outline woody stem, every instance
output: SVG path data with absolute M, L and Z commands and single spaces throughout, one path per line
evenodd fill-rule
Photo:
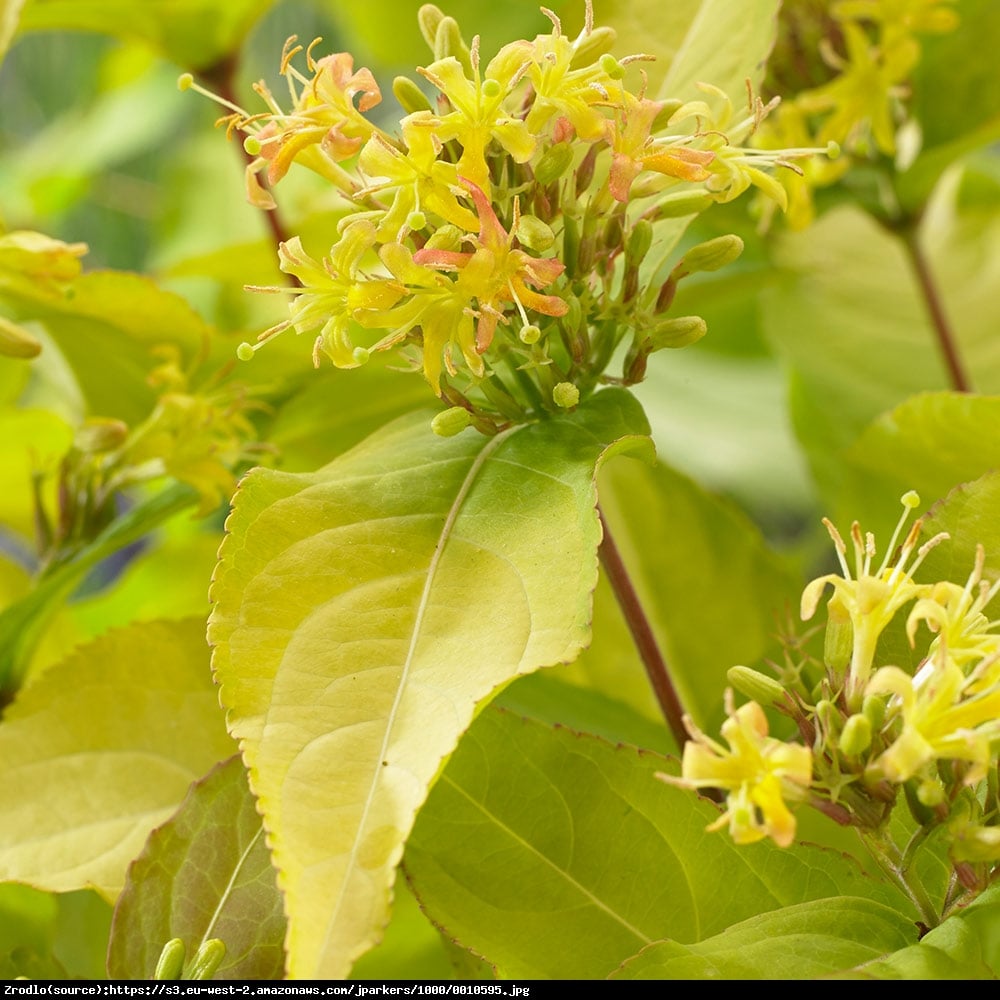
M 682 748 L 688 737 L 683 721 L 684 711 L 663 656 L 642 605 L 603 513 L 598 506 L 598 512 L 603 530 L 603 538 L 599 550 L 600 560 L 632 636 L 669 729 L 678 747 Z

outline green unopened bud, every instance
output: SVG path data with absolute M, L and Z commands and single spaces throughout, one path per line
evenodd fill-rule
M 519 332 L 519 338 L 525 345 L 532 345 L 538 342 L 541 336 L 541 332 L 539 327 L 535 325 L 524 325 Z
M 579 39 L 575 46 L 575 50 L 570 64 L 572 69 L 577 69 L 591 64 L 605 53 L 610 51 L 616 41 L 616 33 L 614 29 L 608 26 L 600 26 L 593 29 L 590 34 Z
M 594 175 L 597 153 L 597 148 L 598 144 L 595 143 L 589 148 L 576 172 L 576 178 L 575 191 L 577 198 L 589 187 Z
M 41 352 L 42 344 L 20 326 L 0 316 L 0 355 L 13 358 L 26 359 L 35 357 Z
M 580 249 L 580 236 L 579 223 L 572 216 L 563 215 L 563 242 L 561 258 L 565 266 L 566 275 L 571 276 L 576 275 Z
M 438 24 L 434 44 L 435 60 L 453 57 L 458 61 L 467 75 L 472 76 L 472 68 L 470 51 L 463 38 L 458 23 L 453 17 L 443 16 Z
M 569 409 L 576 406 L 579 402 L 580 394 L 579 390 L 574 384 L 567 382 L 560 382 L 553 387 L 552 396 L 553 400 L 557 406 L 565 409 Z
M 607 76 L 615 80 L 619 80 L 623 78 L 624 74 L 624 68 L 610 52 L 605 52 L 598 61 L 600 67 Z
M 625 243 L 625 249 L 627 266 L 636 267 L 641 263 L 650 249 L 654 233 L 652 224 L 646 219 L 638 219 L 629 233 Z
M 777 706 L 785 703 L 785 691 L 780 682 L 773 678 L 745 666 L 740 665 L 730 668 L 727 672 L 727 679 L 731 686 L 752 700 L 763 706 Z
M 622 217 L 621 213 L 615 213 L 609 217 L 604 227 L 601 240 L 605 248 L 614 251 L 620 249 L 623 241 L 624 231 Z
M 844 725 L 839 742 L 839 748 L 845 755 L 853 757 L 859 755 L 870 747 L 872 736 L 872 729 L 870 721 L 864 714 L 857 714 L 849 717 Z
M 662 218 L 678 218 L 700 213 L 707 210 L 714 203 L 712 199 L 707 193 L 697 190 L 676 192 L 662 196 L 657 203 L 657 217 Z
M 693 316 L 688 316 L 663 320 L 651 329 L 648 334 L 648 339 L 652 345 L 653 350 L 668 348 L 673 349 L 689 346 L 702 338 L 707 333 L 707 325 L 701 317 Z
M 236 354 L 238 359 L 242 361 L 249 361 L 254 357 L 255 351 L 254 346 L 247 342 L 243 342 L 237 347 Z
M 884 699 L 878 696 L 870 695 L 864 699 L 862 707 L 863 713 L 869 720 L 873 732 L 879 732 L 883 725 L 886 713 L 886 704 Z
M 729 234 L 702 243 L 694 247 L 686 253 L 675 269 L 685 275 L 700 272 L 717 270 L 736 260 L 742 252 L 744 247 L 742 239 L 734 234 Z
M 426 241 L 425 247 L 429 249 L 450 250 L 456 250 L 460 249 L 463 237 L 465 234 L 463 230 L 453 224 L 445 224 L 438 228 Z
M 159 981 L 172 981 L 181 979 L 185 954 L 185 946 L 181 938 L 174 938 L 165 944 L 160 955 L 154 972 L 153 979 Z
M 433 52 L 435 43 L 438 27 L 445 15 L 435 4 L 423 4 L 417 12 L 417 20 L 421 33 L 427 44 Z
M 74 437 L 74 447 L 82 452 L 91 454 L 110 451 L 120 446 L 127 438 L 129 430 L 127 424 L 119 420 L 110 418 L 91 418 L 77 431 Z
M 431 427 L 434 433 L 442 437 L 452 437 L 462 432 L 471 422 L 471 413 L 461 406 L 455 406 L 438 413 L 432 420 Z
M 555 235 L 551 227 L 533 215 L 522 215 L 519 220 L 516 235 L 520 242 L 534 251 L 541 252 L 549 250 L 555 244 Z
M 214 938 L 203 943 L 197 953 L 187 974 L 188 980 L 211 980 L 221 964 L 226 954 L 226 946 L 220 939 Z
M 534 175 L 539 184 L 545 187 L 562 177 L 573 161 L 573 149 L 569 142 L 560 142 L 551 146 L 543 153 L 534 169 Z
M 405 76 L 398 76 L 393 79 L 392 91 L 401 107 L 409 114 L 432 110 L 430 102 L 428 98 L 414 81 Z
M 837 622 L 831 616 L 827 623 L 824 640 L 824 663 L 837 675 L 842 675 L 846 670 L 851 660 L 853 652 L 853 628 L 850 621 Z

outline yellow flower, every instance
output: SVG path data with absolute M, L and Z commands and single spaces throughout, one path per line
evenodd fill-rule
M 779 846 L 789 846 L 794 839 L 796 822 L 783 797 L 803 798 L 812 780 L 812 755 L 808 747 L 786 743 L 768 736 L 768 724 L 762 708 L 755 702 L 749 702 L 733 712 L 731 691 L 727 691 L 727 718 L 721 732 L 729 746 L 729 750 L 705 736 L 687 717 L 684 722 L 693 738 L 684 747 L 681 778 L 657 775 L 669 783 L 693 789 L 716 788 L 727 790 L 726 812 L 707 829 L 716 830 L 727 824 L 734 841 L 739 844 L 749 844 L 770 836 Z
M 917 601 L 907 619 L 907 634 L 912 647 L 914 643 L 919 622 L 923 620 L 936 635 L 929 648 L 931 656 L 943 645 L 951 660 L 960 666 L 1000 654 L 1000 635 L 989 630 L 998 623 L 989 621 L 983 611 L 1000 589 L 1000 580 L 990 586 L 982 577 L 985 560 L 985 551 L 982 545 L 978 545 L 973 569 L 964 588 L 946 581 L 934 584 L 928 596 Z
M 904 782 L 938 759 L 964 760 L 972 765 L 965 777 L 966 784 L 974 784 L 985 777 L 991 760 L 991 743 L 1000 738 L 1000 685 L 993 683 L 984 688 L 975 683 L 981 678 L 975 673 L 967 678 L 962 669 L 949 658 L 945 647 L 941 646 L 936 654 L 912 678 L 897 667 L 884 667 L 875 673 L 867 688 L 867 695 L 894 695 L 890 708 L 895 704 L 903 720 L 902 732 L 894 742 L 870 767 L 873 772 L 894 782 Z
M 826 585 L 830 583 L 834 592 L 828 604 L 830 625 L 835 627 L 849 622 L 852 628 L 852 653 L 846 687 L 848 706 L 853 711 L 859 710 L 864 690 L 869 680 L 878 638 L 900 608 L 913 599 L 927 595 L 930 587 L 914 583 L 912 575 L 930 548 L 947 536 L 941 533 L 916 549 L 922 523 L 920 519 L 914 522 L 905 539 L 895 562 L 889 563 L 897 541 L 912 508 L 919 504 L 919 497 L 910 491 L 902 499 L 904 509 L 879 567 L 872 572 L 871 564 L 876 552 L 874 536 L 870 533 L 863 536 L 858 522 L 853 522 L 851 534 L 855 555 L 855 574 L 853 578 L 845 557 L 846 546 L 837 529 L 824 517 L 823 522 L 834 542 L 843 575 L 828 574 L 811 581 L 803 591 L 801 602 L 801 618 L 806 621 L 813 616 Z M 906 567 L 915 551 L 917 555 L 911 566 Z

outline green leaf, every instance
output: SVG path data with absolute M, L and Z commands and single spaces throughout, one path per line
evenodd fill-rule
M 695 945 L 682 945 L 670 940 L 655 943 L 625 963 L 610 979 L 772 979 L 776 980 L 816 978 L 903 948 L 917 937 L 916 926 L 898 911 L 875 901 L 850 897 L 837 897 L 799 904 L 751 918 Z
M 846 458 L 857 484 L 852 493 L 856 500 L 852 512 L 869 529 L 884 529 L 886 525 L 867 515 L 877 503 L 887 508 L 890 500 L 913 488 L 919 493 L 925 506 L 946 496 L 953 487 L 978 477 L 1000 465 L 1000 397 L 986 397 L 963 393 L 940 392 L 923 394 L 910 398 L 868 426 L 847 453 Z M 898 518 L 898 506 L 891 515 Z
M 283 974 L 285 919 L 263 830 L 240 758 L 233 757 L 193 784 L 176 814 L 166 823 L 152 832 L 143 850 L 129 868 L 126 883 L 116 906 L 108 955 L 108 974 L 115 979 L 152 979 L 163 945 L 175 938 L 183 940 L 189 962 L 204 942 L 217 937 L 227 946 L 225 956 L 213 979 L 281 979 Z
M 781 850 L 768 842 L 738 849 L 724 833 L 707 835 L 704 828 L 719 817 L 717 809 L 695 794 L 660 783 L 654 774 L 677 769 L 675 763 L 657 755 L 518 718 L 491 708 L 482 713 L 460 744 L 422 810 L 407 845 L 406 872 L 425 911 L 451 938 L 495 965 L 501 978 L 603 978 L 640 949 L 665 937 L 693 943 L 758 913 L 812 899 L 848 894 L 868 897 L 892 905 L 900 901 L 895 892 L 865 878 L 849 859 L 804 846 Z
M 929 537 L 943 530 L 949 534 L 949 540 L 939 545 L 929 553 L 920 572 L 921 580 L 945 579 L 964 584 L 972 569 L 978 543 L 985 547 L 984 578 L 993 579 L 1000 577 L 1000 519 L 996 516 L 1000 508 L 1000 472 L 990 471 L 973 481 L 965 483 L 951 491 L 945 499 L 934 506 L 926 520 L 924 532 Z
M 798 603 L 798 586 L 773 552 L 768 550 L 758 529 L 733 505 L 711 497 L 690 480 L 660 463 L 654 469 L 634 461 L 607 467 L 601 477 L 602 508 L 663 651 L 685 709 L 701 724 L 718 713 L 727 670 L 735 664 L 753 665 L 777 651 L 774 635 L 781 614 Z
M 99 32 L 148 43 L 174 62 L 191 69 L 206 69 L 228 56 L 233 56 L 250 28 L 275 0 L 144 0 L 140 5 L 128 0 L 32 0 L 22 15 L 21 30 L 79 30 Z
M 916 393 L 950 388 L 942 356 L 913 265 L 904 243 L 858 209 L 844 207 L 830 211 L 806 232 L 783 235 L 777 247 L 777 261 L 784 270 L 783 279 L 762 294 L 764 330 L 784 360 L 793 370 L 792 405 L 796 431 L 806 448 L 820 487 L 831 496 L 843 496 L 842 456 L 871 421 Z M 941 186 L 918 234 L 955 335 L 959 352 L 976 391 L 987 393 L 1000 390 L 1000 371 L 989 304 L 992 285 L 987 275 L 989 255 L 984 248 L 997 239 L 998 203 L 960 209 L 956 179 Z
M 660 97 L 688 100 L 705 98 L 697 84 L 704 81 L 724 91 L 737 109 L 746 107 L 746 81 L 757 89 L 763 77 L 766 59 L 770 54 L 776 38 L 779 0 L 684 0 L 667 5 L 651 4 L 646 27 L 647 35 L 637 51 L 647 51 L 650 43 L 654 44 L 654 53 L 670 65 L 657 89 Z
M 1000 974 L 1000 886 L 993 885 L 967 906 L 925 935 L 919 943 L 845 972 L 837 978 L 860 979 L 895 979 L 996 980 Z
M 0 61 L 6 53 L 15 34 L 24 0 L 0 0 Z
M 194 505 L 197 496 L 192 488 L 184 484 L 175 483 L 138 504 L 109 525 L 98 537 L 75 553 L 72 557 L 42 577 L 32 590 L 0 612 L 0 698 L 17 689 L 51 618 L 59 609 L 60 602 L 72 592 L 86 573 L 104 559 L 134 542 L 178 512 Z
M 447 440 L 432 435 L 427 412 L 402 419 L 311 476 L 254 470 L 237 494 L 212 593 L 215 609 L 209 626 L 216 670 L 232 733 L 240 739 L 287 897 L 289 973 L 296 977 L 344 976 L 355 959 L 376 942 L 388 916 L 392 881 L 406 835 L 438 769 L 472 719 L 477 704 L 519 674 L 575 657 L 587 642 L 600 532 L 595 513 L 594 467 L 610 452 L 643 446 L 647 427 L 638 404 L 623 390 L 605 390 L 569 415 L 511 429 L 488 439 L 470 432 Z
M 0 726 L 0 757 L 5 763 L 5 779 L 0 788 L 0 811 L 5 819 L 0 834 L 0 877 L 59 892 L 92 886 L 109 899 L 120 891 L 128 862 L 137 854 L 150 830 L 172 813 L 191 781 L 232 752 L 209 672 L 202 622 L 190 620 L 178 623 L 146 623 L 111 633 L 85 646 L 24 689 L 7 710 Z

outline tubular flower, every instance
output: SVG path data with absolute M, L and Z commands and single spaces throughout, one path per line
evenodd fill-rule
M 335 53 L 314 61 L 312 49 L 320 39 L 315 40 L 306 51 L 307 68 L 313 77 L 307 78 L 292 65 L 292 58 L 302 50 L 293 37 L 286 42 L 280 70 L 287 78 L 292 101 L 292 110 L 285 112 L 262 81 L 254 87 L 271 109 L 270 114 L 236 117 L 234 125 L 241 128 L 256 127 L 247 143 L 247 149 L 260 154 L 247 168 L 247 186 L 251 201 L 258 204 L 262 200 L 273 202 L 257 181 L 256 175 L 265 169 L 269 183 L 277 183 L 287 172 L 292 162 L 297 161 L 325 176 L 331 176 L 331 165 L 354 155 L 376 129 L 362 114 L 381 102 L 381 91 L 368 68 L 354 70 L 353 57 L 348 53 Z M 342 180 L 336 172 L 331 179 Z
M 694 789 L 719 788 L 728 791 L 725 813 L 707 829 L 716 830 L 727 824 L 734 841 L 739 844 L 749 844 L 770 836 L 779 846 L 789 846 L 794 839 L 796 822 L 783 797 L 802 798 L 812 779 L 812 755 L 808 747 L 786 743 L 768 736 L 768 724 L 762 708 L 755 702 L 749 702 L 733 712 L 730 692 L 726 693 L 728 718 L 722 727 L 722 734 L 729 746 L 729 750 L 702 734 L 687 717 L 685 723 L 693 738 L 684 747 L 681 778 L 660 777 L 672 784 Z
M 299 279 L 300 287 L 292 289 L 267 289 L 274 291 L 287 291 L 295 296 L 290 305 L 290 318 L 260 335 L 258 345 L 291 326 L 301 333 L 319 330 L 314 347 L 314 363 L 318 365 L 319 352 L 323 352 L 340 368 L 355 368 L 367 359 L 367 350 L 355 348 L 350 337 L 351 320 L 360 322 L 373 311 L 388 309 L 405 294 L 405 289 L 395 281 L 386 278 L 364 279 L 359 276 L 359 261 L 375 242 L 375 229 L 371 222 L 361 219 L 349 224 L 326 260 L 318 261 L 305 252 L 298 236 L 278 246 L 281 270 Z
M 682 180 L 696 182 L 708 180 L 712 175 L 706 167 L 716 158 L 712 151 L 690 148 L 683 144 L 658 142 L 651 138 L 650 131 L 655 119 L 663 107 L 663 103 L 625 94 L 615 121 L 607 122 L 607 140 L 613 151 L 613 157 L 608 187 L 618 202 L 627 202 L 632 182 L 644 168 Z
M 1000 738 L 1000 685 L 995 682 L 978 691 L 973 690 L 981 678 L 974 673 L 970 678 L 950 659 L 944 646 L 913 678 L 896 667 L 884 667 L 875 673 L 866 689 L 869 695 L 894 694 L 903 720 L 902 732 L 895 742 L 870 766 L 873 772 L 895 782 L 904 782 L 938 759 L 963 760 L 972 765 L 965 777 L 965 784 L 973 785 L 985 777 L 991 760 L 991 743 Z
M 991 586 L 982 578 L 985 561 L 985 551 L 982 545 L 978 545 L 973 569 L 964 588 L 946 581 L 935 584 L 927 597 L 918 600 L 911 611 L 907 621 L 907 633 L 911 646 L 914 645 L 919 622 L 923 620 L 936 635 L 929 648 L 930 655 L 934 655 L 940 647 L 944 647 L 950 659 L 961 666 L 990 657 L 1000 655 L 1000 635 L 989 630 L 998 623 L 989 621 L 983 611 L 1000 589 L 1000 580 Z
M 426 126 L 427 112 L 410 115 L 402 121 L 402 129 L 408 152 L 403 153 L 377 132 L 373 135 L 360 154 L 359 167 L 374 178 L 365 193 L 395 189 L 394 201 L 379 225 L 375 235 L 381 241 L 393 241 L 405 234 L 408 219 L 415 213 L 431 211 L 446 221 L 467 231 L 475 231 L 478 225 L 477 218 L 470 210 L 459 203 L 454 191 L 458 184 L 457 165 L 438 159 L 442 144 L 434 131 Z
M 846 545 L 837 530 L 827 518 L 823 521 L 834 543 L 843 574 L 829 574 L 811 581 L 804 590 L 801 602 L 801 618 L 808 621 L 813 615 L 826 585 L 830 584 L 834 591 L 828 605 L 831 624 L 850 623 L 852 630 L 852 651 L 847 688 L 848 705 L 856 709 L 870 676 L 878 638 L 900 608 L 915 598 L 926 596 L 930 587 L 913 583 L 912 574 L 932 547 L 947 536 L 941 533 L 916 549 L 922 523 L 919 519 L 912 524 L 894 564 L 890 564 L 891 555 L 911 509 L 919 503 L 919 497 L 911 491 L 902 498 L 904 509 L 879 567 L 873 573 L 871 563 L 876 553 L 874 536 L 870 533 L 863 537 L 858 522 L 853 523 L 851 533 L 855 554 L 855 578 L 845 559 Z M 918 555 L 907 570 L 907 565 L 915 551 Z
M 458 272 L 456 284 L 467 299 L 475 299 L 478 305 L 478 321 L 476 329 L 476 350 L 481 354 L 490 346 L 498 323 L 503 316 L 504 303 L 514 303 L 523 314 L 525 308 L 553 317 L 566 315 L 568 304 L 557 295 L 544 295 L 527 287 L 542 288 L 552 283 L 562 274 L 565 265 L 554 259 L 536 258 L 519 249 L 512 249 L 513 237 L 506 232 L 482 190 L 470 181 L 461 179 L 470 192 L 479 215 L 480 230 L 472 253 L 424 248 L 413 255 L 414 262 L 444 270 Z M 517 230 L 516 217 L 511 231 Z
M 531 42 L 524 41 L 512 43 L 505 48 L 516 51 L 527 64 L 527 73 L 535 94 L 526 122 L 530 132 L 539 133 L 554 115 L 566 119 L 582 140 L 590 142 L 603 138 L 606 120 L 599 106 L 618 104 L 624 91 L 620 82 L 620 66 L 615 60 L 581 61 L 584 65 L 575 65 L 578 53 L 594 37 L 589 19 L 579 37 L 573 43 L 563 35 L 559 19 L 549 11 L 545 11 L 553 23 L 553 33 L 538 36 Z
M 457 166 L 458 173 L 486 191 L 490 190 L 489 172 L 484 154 L 491 140 L 496 140 L 518 164 L 528 161 L 535 151 L 536 139 L 524 121 L 509 114 L 502 104 L 521 75 L 523 63 L 516 52 L 506 47 L 486 66 L 486 80 L 480 78 L 477 52 L 473 62 L 474 80 L 467 78 L 460 62 L 454 56 L 441 59 L 419 70 L 447 99 L 454 111 L 436 116 L 428 113 L 415 117 L 414 124 L 429 129 L 444 143 L 455 138 L 463 148 Z

